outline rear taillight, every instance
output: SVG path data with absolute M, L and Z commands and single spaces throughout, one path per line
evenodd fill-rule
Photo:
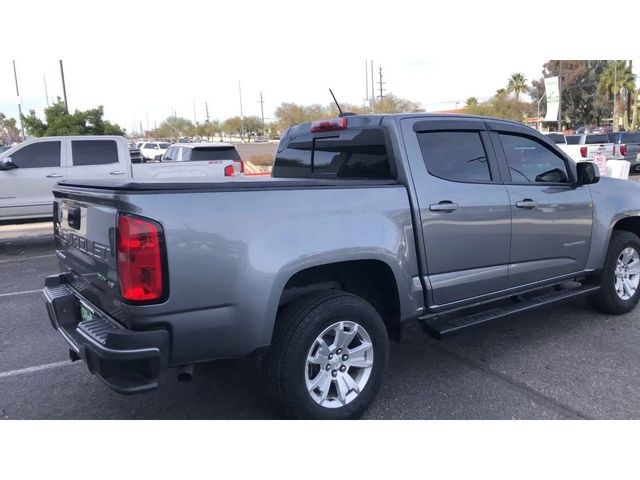
M 118 218 L 117 250 L 118 274 L 122 297 L 124 300 L 145 302 L 159 299 L 163 297 L 163 276 L 161 242 L 162 229 L 157 223 L 150 220 L 121 214 Z
M 627 154 L 627 146 L 625 145 L 620 145 L 619 147 L 619 151 L 621 156 L 626 156 Z M 614 153 L 615 155 L 615 151 L 614 149 Z M 615 150 L 615 147 L 614 148 Z
M 241 160 L 234 160 L 234 164 L 235 162 L 239 168 L 239 172 L 241 173 L 245 173 L 245 166 L 243 161 Z
M 224 176 L 233 176 L 235 172 L 234 166 L 232 165 L 226 165 L 224 169 Z
M 335 119 L 321 120 L 312 122 L 310 130 L 311 133 L 327 132 L 341 130 L 346 129 L 348 123 L 346 117 L 342 117 Z
M 580 148 L 580 153 L 583 158 L 587 158 L 587 154 L 588 150 L 586 146 Z

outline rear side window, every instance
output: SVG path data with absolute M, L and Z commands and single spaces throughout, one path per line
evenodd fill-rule
M 228 160 L 240 160 L 240 156 L 234 147 L 199 147 L 191 149 L 191 155 L 189 159 L 191 161 L 205 161 Z
M 504 134 L 499 134 L 510 172 L 512 181 L 518 183 L 565 183 L 569 182 L 566 164 L 563 159 L 544 145 L 530 138 L 516 135 Z
M 585 139 L 585 144 L 598 144 L 609 143 L 609 139 L 607 135 L 605 134 L 599 134 L 597 135 L 587 135 Z
M 26 146 L 14 152 L 11 156 L 14 163 L 20 168 L 49 168 L 61 166 L 61 145 L 59 141 L 49 141 L 36 143 Z
M 283 139 L 276 154 L 273 171 L 273 177 L 295 177 L 384 179 L 391 178 L 392 174 L 384 133 L 379 127 L 369 129 L 350 129 L 332 135 L 315 138 L 311 135 L 304 135 L 289 139 Z
M 434 176 L 448 180 L 460 182 L 490 182 L 492 179 L 485 150 L 479 132 L 468 132 L 462 131 L 448 132 L 423 132 L 417 134 L 422 153 L 428 172 Z
M 72 141 L 72 151 L 73 165 L 78 166 L 97 165 L 118 163 L 117 143 L 112 140 L 92 140 L 90 141 Z
M 548 139 L 557 144 L 562 144 L 566 143 L 564 134 L 559 134 L 555 133 L 557 134 L 548 134 L 547 137 Z

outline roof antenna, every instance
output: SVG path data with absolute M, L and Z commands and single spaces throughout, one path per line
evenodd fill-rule
M 339 113 L 339 117 L 353 116 L 356 113 L 347 112 L 343 112 L 340 105 L 337 100 L 331 88 L 329 88 L 329 90 L 338 109 Z

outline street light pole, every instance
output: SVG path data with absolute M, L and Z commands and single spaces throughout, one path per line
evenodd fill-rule
M 539 133 L 541 131 L 540 112 L 540 103 L 543 98 L 545 98 L 545 97 L 544 93 L 537 102 L 537 129 Z

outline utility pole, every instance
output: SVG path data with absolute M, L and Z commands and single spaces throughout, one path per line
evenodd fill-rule
M 150 125 L 148 112 L 146 112 L 147 128 L 148 132 L 150 129 Z
M 370 70 L 371 76 L 370 74 L 371 88 L 371 109 L 372 113 L 375 113 L 375 103 L 374 82 L 374 73 L 373 60 L 371 60 L 370 66 Z
M 243 113 L 242 98 L 241 83 L 240 81 L 238 82 L 239 88 L 239 93 L 240 109 L 241 129 L 241 133 L 240 131 L 241 137 L 241 139 L 244 143 L 244 137 L 243 139 L 244 131 L 244 122 Z
M 626 89 L 627 93 L 627 106 L 626 110 L 627 114 L 627 122 L 630 123 L 632 122 L 632 96 L 630 91 Z M 633 74 L 633 65 L 632 60 L 629 60 L 629 72 L 630 70 Z
M 47 105 L 48 108 L 50 106 L 49 101 L 47 86 L 46 79 L 46 75 L 43 74 L 44 84 L 45 94 Z
M 562 89 L 562 60 L 560 60 L 559 63 L 558 89 L 559 100 L 558 111 L 558 116 L 557 129 L 558 133 L 562 133 L 562 112 L 561 114 L 562 108 L 562 93 L 561 95 Z
M 62 60 L 59 60 L 60 68 L 62 82 L 64 101 L 65 109 L 65 113 L 69 114 L 66 89 L 66 85 L 65 80 L 64 73 Z
M 368 104 L 370 103 L 369 92 L 369 88 L 368 69 L 368 60 L 366 60 L 365 63 L 365 69 L 366 89 L 366 97 L 365 95 L 366 100 L 366 104 Z
M 619 132 L 617 109 L 617 95 L 615 91 L 617 84 L 617 65 L 618 61 L 614 59 L 614 69 L 613 98 L 613 132 Z
M 14 78 L 15 82 L 17 99 L 18 103 L 19 117 L 22 136 L 22 141 L 26 140 L 25 134 L 24 127 L 22 119 L 21 100 L 21 98 L 19 92 L 17 76 L 16 68 L 15 64 L 15 60 L 13 60 Z
M 262 124 L 263 132 L 264 134 L 265 126 L 264 115 L 264 111 L 263 107 L 265 102 L 263 98 L 263 94 L 264 93 L 260 92 L 260 98 L 259 102 L 261 105 L 261 112 Z
M 384 97 L 384 90 L 383 85 L 387 82 L 383 82 L 382 66 L 379 66 L 379 80 L 378 82 L 379 86 L 379 90 L 380 94 L 379 97 L 381 101 Z
M 194 120 L 195 132 L 195 136 L 199 135 L 198 134 L 197 120 L 196 111 L 196 106 L 195 99 L 193 99 L 193 108 Z
M 208 124 L 210 121 L 210 117 L 209 113 L 208 104 L 209 103 L 205 102 L 206 121 Z

